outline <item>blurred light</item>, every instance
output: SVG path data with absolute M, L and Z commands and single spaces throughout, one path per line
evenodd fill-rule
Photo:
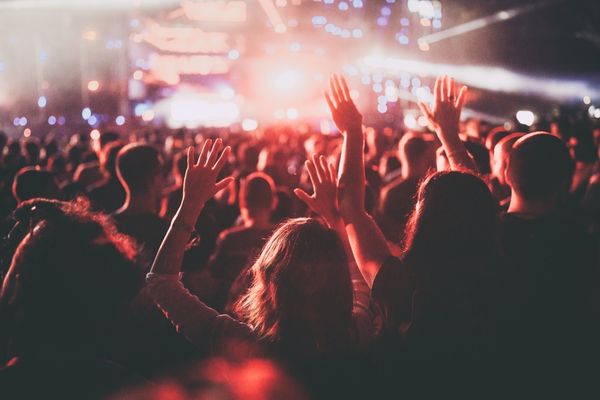
M 295 88 L 299 84 L 300 80 L 300 75 L 299 71 L 295 70 L 289 70 L 284 72 L 280 73 L 274 77 L 274 83 L 275 87 L 281 90 L 289 90 Z
M 32 132 L 31 129 L 27 128 L 23 130 L 23 136 L 26 138 L 30 137 Z
M 140 26 L 140 21 L 137 19 L 132 19 L 130 22 L 130 27 L 132 28 L 136 28 Z
M 331 126 L 328 120 L 321 120 L 320 123 L 320 130 L 322 134 L 330 134 L 332 130 Z
M 134 114 L 139 117 L 142 116 L 143 112 L 147 110 L 150 106 L 148 104 L 142 103 L 138 103 L 140 104 L 136 104 L 134 108 Z
M 53 115 L 51 115 L 49 116 L 47 121 L 49 125 L 55 125 L 57 121 L 57 118 Z
M 426 18 L 421 18 L 420 21 L 421 25 L 425 27 L 427 27 L 431 26 L 431 20 Z
M 99 140 L 100 138 L 100 131 L 97 129 L 92 129 L 94 130 L 90 131 L 90 138 L 93 140 Z
M 84 120 L 85 120 L 89 119 L 92 114 L 91 109 L 88 107 L 86 107 L 82 110 L 81 115 Z
M 408 18 L 405 17 L 401 19 L 400 22 L 402 26 L 409 26 L 410 22 Z
M 66 118 L 63 116 L 59 116 L 57 120 L 58 124 L 62 126 L 63 124 L 64 126 L 66 122 Z
M 228 58 L 232 60 L 236 60 L 239 58 L 240 54 L 238 50 L 234 49 L 233 49 L 228 52 Z
M 432 2 L 427 0 L 422 0 L 418 2 L 418 11 L 421 16 L 425 18 L 433 18 L 434 14 L 434 8 Z
M 583 97 L 583 103 L 587 105 L 589 105 L 591 103 L 591 99 L 589 95 L 588 97 L 587 95 Z
M 596 107 L 592 105 L 588 108 L 588 112 L 591 118 L 594 115 Z
M 247 132 L 256 130 L 258 126 L 258 124 L 256 120 L 248 118 L 245 118 L 242 122 L 242 129 Z
M 350 90 L 350 98 L 353 100 L 357 100 L 359 97 L 359 91 L 355 89 L 351 89 L 353 90 Z
M 442 25 L 441 20 L 437 19 L 434 19 L 432 23 L 433 28 L 440 29 Z
M 133 74 L 133 78 L 136 80 L 141 80 L 143 77 L 143 71 L 139 70 L 136 70 Z
M 122 115 L 120 115 L 115 118 L 115 123 L 119 126 L 120 126 L 124 125 L 125 121 L 125 117 Z
M 277 119 L 283 119 L 285 117 L 285 113 L 284 110 L 279 109 L 274 112 L 274 117 Z
M 291 19 L 289 20 L 288 21 L 288 26 L 291 27 L 297 27 L 299 24 L 297 19 Z
M 418 117 L 417 120 L 418 125 L 422 127 L 427 127 L 429 123 L 426 117 L 422 115 Z
M 416 89 L 416 95 L 418 100 L 424 102 L 430 102 L 431 100 L 431 93 L 429 88 L 424 86 L 423 86 Z
M 381 104 L 378 104 L 377 109 L 379 113 L 383 113 L 382 114 L 387 112 L 387 105 L 383 103 L 379 103 Z
M 312 24 L 317 26 L 324 25 L 325 25 L 327 21 L 326 17 L 322 16 L 313 16 L 312 19 Z
M 220 92 L 221 96 L 225 99 L 231 99 L 235 97 L 235 90 L 229 87 L 226 87 L 220 90 Z
M 597 108 L 594 112 L 594 117 L 596 118 L 600 118 L 600 108 Z
M 288 110 L 287 108 L 286 114 L 287 118 L 292 120 L 297 119 L 299 114 L 297 109 L 293 108 L 289 108 Z
M 411 83 L 414 88 L 415 87 L 419 87 L 421 86 L 421 82 L 419 78 L 416 77 L 411 80 Z
M 89 91 L 96 91 L 98 90 L 100 85 L 98 81 L 96 80 L 91 80 L 90 82 L 89 80 L 87 87 Z
M 97 35 L 96 31 L 92 30 L 87 30 L 89 31 L 85 31 L 82 35 L 82 38 L 89 41 L 92 41 L 96 39 Z
M 296 52 L 300 51 L 301 47 L 301 45 L 299 43 L 295 42 L 290 45 L 290 51 L 295 52 Z
M 362 31 L 361 29 L 355 28 L 357 29 L 353 29 L 352 34 L 353 37 L 356 38 L 361 38 L 363 36 Z
M 27 118 L 25 117 L 21 117 L 19 120 L 19 125 L 22 126 L 26 126 L 28 122 Z
M 419 0 L 408 0 L 407 6 L 410 12 L 418 12 L 419 8 Z
M 92 126 L 96 124 L 98 121 L 97 117 L 94 114 L 87 119 L 88 124 Z
M 354 8 L 362 8 L 363 6 L 364 5 L 362 0 L 354 0 L 352 3 Z
M 42 108 L 46 107 L 47 103 L 47 100 L 45 96 L 40 96 L 37 101 L 38 107 Z
M 38 58 L 40 62 L 43 62 L 47 60 L 48 58 L 48 54 L 46 52 L 42 51 L 40 51 L 39 55 L 38 53 Z
M 286 32 L 287 29 L 286 26 L 282 23 L 276 25 L 275 30 L 276 33 L 282 33 Z
M 322 1 L 326 4 L 333 4 L 334 2 L 334 0 L 324 0 Z
M 409 40 L 407 36 L 405 35 L 400 35 L 397 40 L 398 40 L 399 43 L 404 44 L 408 44 L 409 42 Z
M 391 14 L 391 9 L 389 7 L 385 6 L 381 8 L 381 15 L 384 16 L 390 16 Z
M 349 6 L 347 5 L 349 4 L 344 1 L 341 1 L 338 5 L 339 10 L 344 11 L 348 10 Z
M 382 26 L 387 26 L 388 22 L 388 19 L 386 17 L 380 16 L 382 17 L 378 17 L 376 23 L 377 21 L 377 25 Z
M 20 119 L 19 117 L 15 117 L 13 120 L 13 125 L 15 126 L 19 126 L 20 124 Z
M 522 124 L 527 126 L 531 126 L 534 122 L 535 120 L 535 116 L 533 112 L 526 110 L 521 110 L 516 113 L 516 118 L 518 122 Z
M 146 109 L 141 115 L 143 121 L 148 122 L 152 121 L 153 120 L 155 116 L 155 112 L 151 109 Z
M 405 126 L 410 129 L 416 129 L 417 127 L 417 121 L 414 115 L 410 114 L 406 114 L 404 117 L 403 121 Z
M 373 91 L 377 93 L 381 92 L 383 89 L 381 84 L 380 83 L 377 83 L 373 84 Z

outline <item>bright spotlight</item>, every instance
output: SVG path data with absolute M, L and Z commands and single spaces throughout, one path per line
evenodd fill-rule
M 88 90 L 93 92 L 98 90 L 100 85 L 98 81 L 96 80 L 92 80 L 90 81 L 89 81 L 87 86 Z
M 81 115 L 84 120 L 88 120 L 92 114 L 91 109 L 89 107 L 85 107 L 82 111 Z
M 274 80 L 274 84 L 276 88 L 283 90 L 290 90 L 298 86 L 300 79 L 300 75 L 299 71 L 295 70 L 289 70 L 279 74 L 275 76 Z
M 125 122 L 125 117 L 122 115 L 120 115 L 115 118 L 115 122 L 118 126 L 122 126 Z
M 258 126 L 258 124 L 256 120 L 248 118 L 247 118 L 242 121 L 242 128 L 243 130 L 248 132 L 256 130 Z
M 535 116 L 533 112 L 526 110 L 521 110 L 516 113 L 516 115 L 517 121 L 522 124 L 527 126 L 531 126 L 534 122 L 535 120 Z
M 98 140 L 100 137 L 100 133 L 98 129 L 93 129 L 90 133 L 90 138 L 93 140 Z

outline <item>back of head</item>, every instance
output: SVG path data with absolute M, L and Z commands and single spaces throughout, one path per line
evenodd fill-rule
M 162 161 L 159 151 L 155 147 L 145 144 L 133 143 L 125 146 L 120 150 L 117 156 L 117 174 L 123 186 L 131 193 L 145 193 L 152 187 L 156 178 L 161 175 Z
M 120 140 L 120 136 L 117 132 L 111 131 L 102 132 L 99 139 L 100 149 L 102 149 L 107 145 L 112 142 L 118 141 Z
M 413 260 L 424 274 L 447 278 L 451 276 L 460 277 L 462 272 L 468 274 L 472 272 L 471 268 L 482 268 L 491 255 L 495 240 L 496 216 L 496 203 L 486 184 L 478 177 L 469 173 L 454 171 L 445 171 L 432 174 L 422 182 L 418 191 L 417 203 L 406 227 L 405 256 Z
M 503 184 L 505 180 L 504 176 L 509 157 L 515 144 L 519 139 L 525 135 L 524 133 L 512 133 L 503 138 L 497 143 L 493 149 L 493 156 L 492 171 L 493 175 L 497 177 Z
M 535 132 L 525 135 L 516 142 L 509 157 L 507 172 L 508 183 L 518 196 L 525 200 L 536 201 L 547 201 L 552 200 L 561 195 L 568 190 L 573 172 L 573 164 L 566 146 L 559 137 L 545 132 Z
M 262 210 L 272 210 L 276 201 L 276 188 L 273 179 L 266 173 L 257 172 L 249 175 L 244 179 L 242 180 L 240 188 L 240 207 L 246 209 L 251 213 L 255 213 Z
M 17 202 L 21 202 L 35 198 L 60 199 L 61 195 L 58 185 L 52 172 L 33 167 L 24 167 L 15 176 L 12 187 L 12 192 L 14 197 Z
M 485 145 L 488 151 L 492 152 L 499 141 L 510 134 L 503 126 L 501 126 L 492 129 L 487 136 L 485 140 Z
M 464 144 L 467 150 L 474 160 L 480 174 L 485 175 L 489 174 L 491 172 L 490 167 L 490 162 L 489 153 L 483 144 L 478 141 L 466 140 Z
M 265 245 L 259 257 L 251 268 L 253 280 L 249 290 L 236 304 L 236 313 L 255 330 L 260 337 L 268 342 L 279 343 L 288 348 L 294 348 L 300 351 L 329 351 L 347 345 L 352 323 L 352 287 L 346 257 L 342 243 L 336 233 L 316 220 L 308 218 L 291 219 L 279 227 Z
M 421 137 L 413 133 L 406 133 L 401 139 L 398 145 L 399 147 L 399 154 L 401 163 L 409 165 L 414 167 L 425 162 L 430 162 L 430 147 L 426 141 Z
M 82 200 L 70 202 L 36 199 L 22 203 L 14 213 L 15 225 L 11 232 L 9 240 L 14 252 L 9 271 L 4 279 L 0 301 L 4 311 L 15 312 L 20 316 L 17 322 L 21 338 L 16 338 L 32 346 L 37 341 L 48 341 L 67 346 L 77 347 L 79 343 L 90 339 L 122 310 L 139 290 L 141 283 L 141 275 L 132 260 L 135 255 L 135 249 L 129 238 L 119 235 L 107 216 L 90 212 L 88 203 Z
M 124 146 L 123 142 L 117 141 L 113 141 L 105 145 L 102 149 L 100 155 L 100 167 L 109 177 L 113 178 L 117 178 L 116 166 L 116 162 L 118 153 Z

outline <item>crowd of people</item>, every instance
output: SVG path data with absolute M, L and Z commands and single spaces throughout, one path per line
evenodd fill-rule
M 190 398 L 397 398 L 408 394 L 459 393 L 490 397 L 495 394 L 589 393 L 597 371 L 598 281 L 600 226 L 600 129 L 591 126 L 576 133 L 555 124 L 547 131 L 513 132 L 502 126 L 466 130 L 459 116 L 468 91 L 446 75 L 436 79 L 433 105 L 418 104 L 429 125 L 429 132 L 366 128 L 343 77 L 334 74 L 324 95 L 340 135 L 328 135 L 284 126 L 249 133 L 230 130 L 104 132 L 93 142 L 84 134 L 63 137 L 10 138 L 0 133 L 0 228 L 2 232 L 0 314 L 0 397 L 9 398 L 185 399 Z

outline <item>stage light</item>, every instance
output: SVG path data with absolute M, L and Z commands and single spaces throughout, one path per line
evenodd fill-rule
M 426 117 L 424 116 L 419 116 L 417 119 L 417 124 L 422 127 L 427 127 L 429 123 Z
M 433 28 L 437 29 L 441 28 L 442 25 L 441 20 L 437 19 L 434 19 L 432 23 Z
M 81 115 L 84 120 L 88 120 L 92 114 L 91 109 L 88 107 L 86 107 L 82 110 Z
M 587 105 L 589 105 L 591 103 L 591 99 L 589 95 L 588 97 L 587 95 L 583 97 L 583 103 Z
M 91 115 L 87 120 L 88 124 L 91 126 L 97 124 L 98 120 L 98 119 L 95 115 Z
M 39 108 L 43 108 L 46 107 L 47 103 L 47 100 L 45 96 L 40 96 L 38 99 L 37 103 Z
M 417 120 L 413 114 L 406 114 L 404 117 L 403 121 L 405 126 L 409 129 L 416 129 L 417 127 Z
M 286 110 L 286 115 L 288 119 L 293 120 L 297 119 L 299 115 L 298 110 L 294 108 L 290 108 Z
M 290 51 L 293 52 L 299 52 L 301 48 L 301 45 L 299 43 L 295 42 L 290 45 Z
M 66 118 L 63 116 L 59 116 L 57 120 L 57 123 L 62 126 L 65 125 L 66 121 Z
M 376 22 L 378 26 L 387 26 L 388 22 L 388 19 L 385 17 L 382 16 L 377 18 Z
M 26 138 L 30 137 L 32 133 L 31 129 L 27 128 L 23 130 L 23 136 Z
M 50 115 L 47 120 L 48 124 L 52 126 L 56 124 L 57 120 L 57 119 L 54 115 Z
M 344 11 L 348 10 L 348 3 L 344 2 L 346 1 L 341 1 L 338 5 L 339 10 Z
M 277 74 L 274 79 L 274 83 L 275 87 L 281 90 L 290 90 L 298 86 L 300 79 L 300 72 L 297 70 L 290 70 Z
M 378 104 L 377 109 L 379 113 L 383 114 L 387 112 L 387 105 L 383 103 L 379 103 L 381 104 Z
M 596 109 L 595 106 L 591 105 L 588 109 L 588 113 L 591 118 L 594 114 Z
M 229 100 L 234 98 L 235 96 L 235 92 L 232 88 L 228 87 L 225 87 L 220 90 L 221 97 Z
M 89 41 L 93 41 L 96 39 L 97 35 L 96 31 L 92 30 L 87 30 L 89 31 L 85 31 L 82 35 L 82 38 Z
M 352 36 L 355 38 L 362 38 L 363 34 L 361 29 L 360 29 L 357 28 L 352 30 Z
M 376 93 L 380 93 L 383 89 L 381 84 L 380 83 L 377 83 L 373 84 L 373 91 Z
M 228 52 L 228 58 L 232 60 L 236 60 L 239 58 L 240 54 L 238 50 L 234 49 L 233 49 Z
M 242 122 L 242 128 L 243 130 L 248 132 L 256 130 L 258 126 L 258 122 L 256 120 L 248 118 L 245 118 Z
M 527 126 L 531 126 L 534 122 L 535 120 L 535 116 L 533 112 L 526 110 L 521 110 L 516 113 L 516 118 L 518 122 L 522 124 Z
M 100 136 L 100 131 L 97 129 L 92 129 L 94 130 L 90 131 L 90 138 L 93 140 L 99 140 L 101 135 Z
M 418 2 L 418 11 L 420 15 L 424 18 L 433 18 L 434 14 L 434 8 L 432 2 L 427 0 L 422 0 Z
M 89 81 L 87 86 L 88 90 L 93 92 L 98 90 L 100 86 L 99 82 L 96 80 L 92 80 L 90 81 Z
M 599 117 L 600 119 L 600 108 L 597 108 L 594 112 L 594 117 L 598 119 Z
M 115 123 L 119 126 L 120 126 L 124 125 L 125 121 L 125 117 L 122 115 L 120 115 L 115 118 Z
M 404 17 L 402 18 L 401 18 L 400 22 L 402 26 L 409 26 L 410 24 L 410 20 L 408 18 Z
M 352 3 L 354 8 L 362 8 L 363 6 L 364 5 L 362 0 L 354 0 Z
M 359 97 L 359 91 L 355 89 L 351 89 L 353 90 L 350 90 L 350 96 L 352 100 L 357 100 Z
M 15 126 L 19 126 L 20 124 L 20 119 L 19 117 L 15 117 L 13 120 L 13 125 Z
M 381 8 L 381 15 L 384 16 L 390 16 L 391 14 L 391 9 L 389 7 L 385 6 Z
M 21 117 L 19 120 L 19 125 L 22 126 L 26 126 L 28 122 L 28 119 L 25 117 Z
M 419 10 L 419 0 L 408 0 L 407 5 L 408 8 L 410 12 L 418 12 Z
M 318 26 L 324 25 L 328 22 L 327 21 L 326 17 L 322 16 L 313 16 L 311 20 L 313 25 Z
M 136 70 L 133 74 L 133 78 L 136 80 L 141 80 L 143 77 L 143 71 L 139 70 Z

